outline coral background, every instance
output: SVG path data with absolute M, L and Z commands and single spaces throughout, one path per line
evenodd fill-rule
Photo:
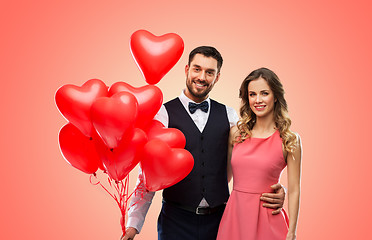
M 302 136 L 304 150 L 301 207 L 297 238 L 302 240 L 325 239 L 372 239 L 369 219 L 372 214 L 371 174 L 371 92 L 372 88 L 370 72 L 372 55 L 372 4 L 368 0 L 350 1 L 289 1 L 267 0 L 260 1 L 240 0 L 218 1 L 214 0 L 190 1 L 163 0 L 151 1 L 72 0 L 56 1 L 36 0 L 32 1 L 4 0 L 0 4 L 0 70 L 1 74 L 0 103 L 1 108 L 0 131 L 1 160 L 0 175 L 0 239 L 120 239 L 120 213 L 114 201 L 101 189 L 90 184 L 88 176 L 67 164 L 60 153 L 58 145 L 58 131 L 66 122 L 54 104 L 54 92 L 64 84 L 80 85 L 92 78 L 99 78 L 109 85 L 121 80 L 138 87 L 146 84 L 132 58 L 129 48 L 129 38 L 136 30 L 145 29 L 157 35 L 173 32 L 179 34 L 185 42 L 185 51 L 180 60 L 158 85 L 163 92 L 165 102 L 179 95 L 185 84 L 184 69 L 189 51 L 200 45 L 211 45 L 219 49 L 224 58 L 221 78 L 211 93 L 211 97 L 239 110 L 238 88 L 245 76 L 254 69 L 263 66 L 273 69 L 283 81 L 294 129 Z M 156 239 L 156 222 L 162 195 L 157 193 L 142 232 L 135 240 Z M 131 190 L 136 180 L 137 169 L 131 172 Z M 282 182 L 286 182 L 284 172 Z

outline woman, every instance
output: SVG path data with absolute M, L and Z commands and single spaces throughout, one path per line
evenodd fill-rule
M 234 179 L 233 189 L 220 224 L 217 240 L 233 239 L 238 240 L 296 240 L 296 231 L 299 208 L 301 165 L 301 141 L 299 136 L 290 130 L 291 121 L 287 113 L 287 105 L 284 95 L 283 87 L 275 73 L 266 68 L 261 68 L 254 71 L 247 76 L 241 85 L 240 96 L 242 103 L 240 110 L 241 119 L 236 127 L 232 128 L 230 132 L 229 151 L 229 163 Z M 289 222 L 284 210 L 279 215 L 273 215 L 269 209 L 262 207 L 261 194 L 270 190 L 270 186 L 278 182 L 282 171 L 287 165 L 288 188 Z

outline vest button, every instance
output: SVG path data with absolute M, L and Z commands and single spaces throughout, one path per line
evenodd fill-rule
M 201 149 L 201 152 L 204 153 L 204 149 Z
M 204 162 L 202 162 L 201 165 L 204 166 Z
M 201 136 L 201 140 L 204 140 L 204 136 Z

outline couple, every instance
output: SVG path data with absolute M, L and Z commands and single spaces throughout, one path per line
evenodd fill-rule
M 218 81 L 223 60 L 216 48 L 203 46 L 195 49 L 189 54 L 189 61 L 185 68 L 186 80 L 186 88 L 179 97 L 164 104 L 155 118 L 160 121 L 167 127 L 180 129 L 186 137 L 186 149 L 191 152 L 195 160 L 193 169 L 187 177 L 175 185 L 163 190 L 162 210 L 158 219 L 158 240 L 189 240 L 198 239 L 205 240 L 224 239 L 245 240 L 296 240 L 296 228 L 299 209 L 301 154 L 301 144 L 299 136 L 290 130 L 291 121 L 288 116 L 283 87 L 275 73 L 265 68 L 256 69 L 246 77 L 241 85 L 240 96 L 242 103 L 240 110 L 241 119 L 239 120 L 236 111 L 209 98 L 209 93 Z M 132 200 L 128 215 L 127 229 L 122 239 L 132 239 L 140 232 L 155 192 L 140 192 L 141 186 Z M 282 207 L 285 196 L 284 190 L 278 182 L 281 172 L 287 165 L 288 172 L 289 221 Z M 234 177 L 233 189 L 229 198 L 228 182 Z M 144 177 L 140 171 L 138 184 Z

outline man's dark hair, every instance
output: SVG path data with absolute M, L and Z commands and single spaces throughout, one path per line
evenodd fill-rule
M 211 57 L 217 60 L 217 65 L 218 73 L 222 67 L 223 59 L 221 55 L 218 51 L 218 50 L 213 47 L 209 46 L 201 46 L 196 48 L 190 52 L 189 57 L 188 65 L 190 65 L 191 62 L 196 54 L 201 54 L 205 56 L 206 57 Z

